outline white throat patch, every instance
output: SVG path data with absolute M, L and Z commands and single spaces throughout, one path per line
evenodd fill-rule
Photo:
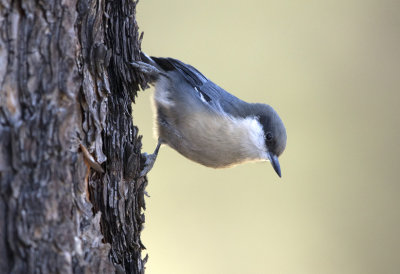
M 244 119 L 235 119 L 236 124 L 241 130 L 245 131 L 245 137 L 247 134 L 247 138 L 243 138 L 242 144 L 246 149 L 253 159 L 267 159 L 268 152 L 265 145 L 265 135 L 262 126 L 257 118 L 253 117 L 249 117 Z

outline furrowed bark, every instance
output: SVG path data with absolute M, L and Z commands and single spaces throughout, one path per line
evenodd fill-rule
M 129 63 L 139 58 L 141 40 L 135 18 L 136 1 L 73 1 L 0 1 L 0 268 L 2 273 L 111 273 L 116 272 L 143 273 L 145 260 L 141 258 L 142 244 L 140 238 L 143 222 L 144 194 L 147 179 L 138 177 L 145 163 L 141 153 L 141 138 L 132 122 L 132 104 L 139 88 L 147 86 L 145 77 L 133 69 Z

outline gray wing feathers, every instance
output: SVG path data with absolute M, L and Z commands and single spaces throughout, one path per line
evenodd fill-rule
M 162 69 L 167 72 L 177 72 L 192 88 L 188 91 L 193 91 L 194 95 L 204 104 L 216 111 L 221 111 L 221 110 L 234 116 L 243 116 L 243 110 L 249 104 L 243 101 L 229 93 L 208 79 L 195 68 L 178 60 L 171 58 L 165 58 L 151 57 L 152 60 Z
M 192 85 L 195 87 L 196 86 L 202 85 L 203 83 L 207 81 L 207 78 L 198 71 L 198 70 L 191 66 L 183 63 L 181 61 L 171 58 L 165 58 L 151 57 L 152 60 L 160 66 L 163 70 L 167 72 L 170 71 L 176 71 L 180 73 L 182 77 Z

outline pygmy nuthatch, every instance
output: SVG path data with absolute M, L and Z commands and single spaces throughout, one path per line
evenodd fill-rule
M 195 68 L 175 59 L 150 57 L 142 53 L 141 57 L 143 62 L 136 62 L 131 64 L 150 76 L 151 83 L 155 84 L 154 100 L 156 109 L 156 120 L 159 142 L 155 152 L 148 156 L 147 166 L 141 175 L 145 175 L 151 168 L 154 162 L 161 144 L 166 144 L 174 149 L 184 156 L 196 162 L 209 167 L 222 168 L 249 161 L 269 160 L 277 174 L 281 177 L 281 171 L 278 158 L 285 149 L 287 137 L 284 125 L 277 113 L 270 105 L 245 102 L 232 95 L 208 79 Z

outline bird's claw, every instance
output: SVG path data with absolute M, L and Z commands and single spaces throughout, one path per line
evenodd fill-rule
M 141 72 L 146 75 L 154 76 L 161 75 L 165 77 L 168 77 L 168 75 L 161 71 L 156 67 L 150 64 L 140 61 L 135 61 L 128 64 L 132 65 L 135 68 L 139 70 Z
M 149 75 L 156 74 L 154 75 L 161 74 L 160 70 L 158 69 L 154 66 L 141 61 L 135 61 L 129 64 L 131 64 L 131 65 L 140 71 L 145 74 L 151 74 Z
M 153 154 L 149 154 L 145 153 L 142 154 L 146 159 L 143 170 L 141 171 L 140 176 L 141 177 L 143 177 L 147 175 L 147 174 L 152 168 L 156 160 L 159 150 L 161 143 L 159 142 Z

